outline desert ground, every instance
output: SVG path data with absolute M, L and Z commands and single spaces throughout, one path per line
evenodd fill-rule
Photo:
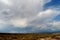
M 58 34 L 25 34 L 13 33 L 0 33 L 0 40 L 60 40 L 60 33 Z

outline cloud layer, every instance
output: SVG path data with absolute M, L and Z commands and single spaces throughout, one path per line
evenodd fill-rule
M 60 23 L 56 21 L 54 23 L 54 20 L 53 20 L 56 16 L 60 14 L 59 10 L 60 11 L 60 10 L 56 9 L 55 7 L 53 8 L 54 7 L 47 8 L 49 9 L 44 10 L 44 5 L 47 3 L 53 1 L 51 0 L 0 0 L 0 28 L 1 32 L 5 32 L 3 31 L 11 33 L 10 32 L 14 33 L 12 32 L 21 33 L 25 33 L 36 32 L 36 30 L 44 30 L 42 29 L 47 30 L 53 30 L 51 29 L 57 30 L 53 28 L 56 28 L 58 25 L 58 29 L 60 25 L 59 26 Z

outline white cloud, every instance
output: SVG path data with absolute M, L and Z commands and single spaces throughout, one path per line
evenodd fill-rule
M 29 27 L 29 26 L 32 27 L 33 31 L 35 27 L 36 29 L 41 29 L 42 30 L 42 29 L 45 29 L 46 30 L 46 29 L 50 29 L 51 28 L 52 30 L 53 26 L 52 27 L 48 27 L 48 26 L 51 26 L 53 24 L 53 25 L 56 25 L 54 27 L 56 26 L 57 29 L 57 26 L 60 26 L 59 24 L 60 24 L 60 23 L 57 23 L 57 24 L 53 23 L 52 24 L 49 24 L 50 22 L 53 22 L 53 20 L 52 20 L 53 18 L 60 14 L 60 12 L 57 9 L 53 9 L 51 8 L 51 9 L 47 9 L 47 10 L 43 11 L 44 8 L 43 7 L 46 3 L 51 2 L 51 0 L 11 0 L 14 3 L 10 7 L 3 5 L 4 7 L 1 7 L 2 9 L 0 10 L 0 19 L 5 21 L 1 21 L 3 23 L 2 25 L 6 26 L 5 25 L 8 25 L 9 24 L 9 25 L 13 25 L 13 26 L 18 28 L 20 27 L 20 28 L 26 28 L 26 27 Z M 2 2 L 8 4 L 9 5 L 10 4 L 10 0 L 7 1 L 7 0 L 3 0 Z M 15 32 L 15 31 L 11 31 L 11 32 Z M 0 24 L 1 27 L 3 28 Z M 23 31 L 21 31 L 23 33 Z M 7 23 L 5 24 L 5 23 Z M 59 27 L 58 27 L 59 28 Z M 24 32 L 25 32 L 25 31 Z
M 0 19 L 0 30 L 2 30 L 6 28 L 7 24 L 5 21 Z
M 53 29 L 58 30 L 60 29 L 60 21 L 53 21 L 51 24 Z
M 37 29 L 42 30 L 44 29 L 45 30 L 55 30 L 60 29 L 60 24 L 59 26 L 60 22 L 52 22 L 55 20 L 53 20 L 56 16 L 60 14 L 60 12 L 58 10 L 54 9 L 48 9 L 46 10 L 41 12 L 37 14 L 36 18 L 34 19 L 30 25 L 31 25 L 35 26 L 33 28 L 33 30 L 39 30 Z M 53 24 L 50 24 L 51 23 Z
M 37 16 L 41 17 L 41 19 L 44 18 L 51 19 L 49 18 L 55 17 L 55 16 L 60 14 L 59 11 L 58 11 L 54 9 L 48 9 L 39 13 L 38 14 Z
M 26 20 L 25 21 L 23 20 L 24 22 L 22 23 L 22 21 L 21 20 L 22 20 L 22 18 L 27 18 L 28 19 L 28 21 L 31 21 L 36 16 L 37 13 L 40 12 L 40 8 L 41 10 L 43 9 L 43 6 L 42 5 L 44 5 L 45 3 L 50 2 L 50 0 L 47 1 L 47 0 L 1 0 L 2 2 L 6 4 L 9 4 L 10 2 L 13 2 L 13 6 L 11 5 L 11 7 L 3 5 L 3 6 L 5 6 L 5 7 L 1 7 L 4 8 L 1 10 L 2 12 L 0 12 L 0 18 L 2 18 L 2 20 L 6 20 L 6 21 L 9 21 L 10 20 L 14 21 L 13 24 L 15 24 L 14 22 L 15 22 L 20 25 L 21 24 L 21 25 L 25 25 L 26 22 L 25 22 Z M 15 21 L 11 19 L 13 19 L 15 18 Z M 18 21 L 16 21 L 16 18 Z M 7 12 L 6 10 L 8 10 Z M 5 7 L 7 7 L 5 8 Z M 2 6 L 2 5 L 1 5 Z M 17 18 L 18 18 L 18 19 Z M 21 19 L 20 18 L 21 18 Z M 19 20 L 20 20 L 20 21 Z M 18 21 L 19 21 L 19 22 Z M 20 22 L 20 23 L 19 23 Z
M 13 3 L 9 0 L 0 0 L 1 3 L 2 1 L 2 3 L 7 5 L 11 5 Z
M 11 25 L 15 25 L 13 26 L 23 28 L 26 27 L 28 25 L 27 20 L 28 19 L 14 19 L 10 20 Z
M 58 26 L 56 27 L 60 26 L 60 22 L 53 22 L 53 24 L 52 22 L 53 26 Z

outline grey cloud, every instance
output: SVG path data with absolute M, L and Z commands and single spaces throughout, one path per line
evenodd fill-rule
M 46 3 L 44 3 L 46 0 L 45 1 L 39 0 L 24 0 L 26 1 L 22 0 L 12 0 L 13 4 L 12 2 L 13 5 L 11 6 L 5 5 L 7 4 L 3 5 L 1 4 L 3 3 L 0 3 L 2 7 L 1 6 L 2 9 L 0 10 L 5 10 L 6 8 L 6 10 L 10 9 L 11 13 L 9 11 L 10 14 L 8 15 L 12 15 L 12 17 L 12 18 L 17 17 L 22 18 L 26 18 L 31 19 L 29 18 L 34 18 L 37 14 L 39 12 L 43 9 L 43 6 L 42 5 Z M 11 16 L 7 16 L 10 17 L 11 17 Z M 49 1 L 51 0 L 48 0 Z
M 0 2 L 0 6 L 2 6 L 0 7 L 0 20 L 1 20 L 6 23 L 6 25 L 3 23 L 6 26 L 7 26 L 6 29 L 3 30 L 2 28 L 2 31 L 4 31 L 5 30 L 5 32 L 11 31 L 10 32 L 13 32 L 14 31 L 14 32 L 19 32 L 20 34 L 21 32 L 25 32 L 26 33 L 26 32 L 34 32 L 38 30 L 41 30 L 44 29 L 44 30 L 48 30 L 51 29 L 52 27 L 49 27 L 53 25 L 47 24 L 53 21 L 52 19 L 56 16 L 59 15 L 60 12 L 58 10 L 54 8 L 54 9 L 52 9 L 53 7 L 48 9 L 48 10 L 46 9 L 44 12 L 43 9 L 45 9 L 43 7 L 46 3 L 50 2 L 51 0 L 11 0 L 13 2 L 12 5 L 7 5 Z M 23 22 L 26 22 L 27 23 L 27 26 L 26 27 L 21 28 L 22 26 L 19 26 L 19 27 L 15 26 L 15 23 L 17 23 L 17 25 L 19 25 L 19 23 L 21 20 L 23 20 L 22 23 L 20 23 L 21 25 L 23 25 L 23 24 L 25 25 Z M 49 10 L 52 9 L 53 12 L 52 12 L 48 14 L 46 11 L 46 10 L 48 11 Z M 39 13 L 42 14 L 42 16 L 41 15 L 39 17 L 37 16 Z M 27 19 L 27 22 L 24 20 L 23 19 Z M 13 22 L 10 21 L 13 20 Z M 3 4 L 3 5 L 2 5 Z M 59 12 L 59 13 L 58 12 Z M 21 19 L 21 20 L 20 20 Z M 20 20 L 20 21 L 19 21 Z M 15 22 L 16 21 L 16 22 Z M 12 26 L 11 25 L 12 25 Z M 3 27 L 4 27 L 4 26 Z

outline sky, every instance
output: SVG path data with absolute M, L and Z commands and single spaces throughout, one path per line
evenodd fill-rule
M 53 32 L 56 31 L 60 31 L 60 0 L 0 0 L 0 32 L 7 33 L 35 33 L 39 32 L 38 33 L 47 31 L 51 32 L 49 31 Z

